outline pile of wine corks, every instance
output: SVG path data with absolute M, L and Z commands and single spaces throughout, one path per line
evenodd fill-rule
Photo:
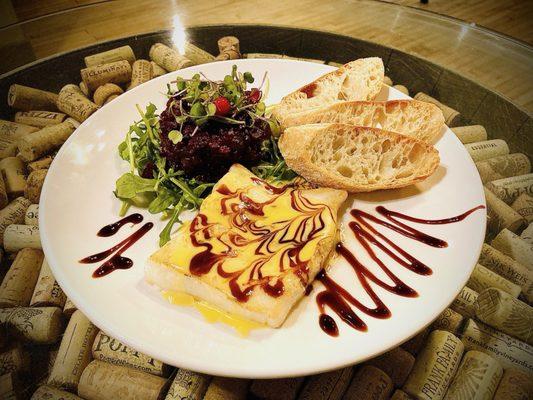
M 43 183 L 55 153 L 82 121 L 126 91 L 165 73 L 197 64 L 241 58 L 239 42 L 234 36 L 218 40 L 219 55 L 213 55 L 188 42 L 183 53 L 171 45 L 155 43 L 143 59 L 137 59 L 131 47 L 125 46 L 85 57 L 85 69 L 80 71 L 80 82 L 66 83 L 58 94 L 20 85 L 12 85 L 7 101 L 16 111 L 13 121 L 0 121 L 0 235 L 2 267 L 0 279 L 0 398 L 70 400 L 162 399 L 169 400 L 238 400 L 249 399 L 294 400 L 387 399 L 402 400 L 533 399 L 533 290 L 533 176 L 528 155 L 511 153 L 504 140 L 491 140 L 482 126 L 456 127 L 460 113 L 421 92 L 414 98 L 434 103 L 442 109 L 447 122 L 474 159 L 485 188 L 488 210 L 488 231 L 480 258 L 470 279 L 457 298 L 431 325 L 402 345 L 360 365 L 306 377 L 266 380 L 248 380 L 213 377 L 169 366 L 129 347 L 95 327 L 64 294 L 55 279 L 41 249 L 38 225 L 38 203 Z M 287 55 L 248 53 L 247 58 L 294 58 Z M 385 84 L 408 94 L 408 89 L 385 76 Z M 324 60 L 304 59 L 320 63 Z

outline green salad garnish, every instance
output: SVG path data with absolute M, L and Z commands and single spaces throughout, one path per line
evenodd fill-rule
M 162 132 L 156 106 L 150 103 L 144 111 L 137 105 L 140 119 L 131 125 L 124 140 L 118 147 L 119 156 L 129 163 L 129 171 L 123 174 L 116 182 L 115 196 L 122 201 L 120 214 L 124 216 L 131 205 L 147 208 L 150 213 L 155 214 L 161 213 L 168 222 L 160 234 L 159 246 L 163 245 L 170 240 L 171 231 L 176 223 L 181 223 L 180 215 L 184 210 L 197 210 L 204 199 L 211 191 L 216 182 L 205 182 L 170 164 L 162 153 L 165 145 L 161 139 Z M 268 116 L 268 112 L 263 102 L 265 94 L 258 98 L 251 98 L 251 93 L 256 97 L 258 92 L 247 90 L 247 84 L 255 81 L 249 72 L 239 73 L 234 65 L 231 75 L 226 75 L 223 81 L 201 80 L 199 74 L 190 79 L 178 79 L 175 83 L 175 90 L 170 87 L 167 95 L 179 104 L 179 108 L 169 106 L 170 110 L 178 109 L 174 115 L 176 128 L 167 133 L 166 147 L 170 143 L 174 146 L 186 146 L 199 127 L 208 125 L 210 120 L 229 125 L 240 124 L 252 124 L 258 119 L 269 124 L 271 135 L 261 143 L 261 160 L 250 169 L 261 178 L 272 182 L 293 180 L 297 175 L 288 168 L 279 151 L 277 144 L 279 129 L 277 122 Z M 184 127 L 193 123 L 196 129 L 187 131 Z M 231 162 L 240 163 L 239 158 Z

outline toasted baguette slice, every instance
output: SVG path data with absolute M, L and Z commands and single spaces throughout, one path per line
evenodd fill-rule
M 326 74 L 294 92 L 284 97 L 274 109 L 273 114 L 281 124 L 291 114 L 310 110 L 322 107 L 341 101 L 364 101 L 373 100 L 380 91 L 383 83 L 384 73 L 383 62 L 379 57 L 359 59 L 348 63 L 334 71 Z
M 376 190 L 397 188 L 407 186 L 423 180 L 432 174 L 439 164 L 438 151 L 431 145 L 410 137 L 376 128 L 363 127 L 341 124 L 312 124 L 288 128 L 282 135 L 279 142 L 279 147 L 289 167 L 311 182 L 321 186 L 346 190 L 352 192 L 367 192 Z
M 379 127 L 384 130 L 400 133 L 430 143 L 434 143 L 440 135 L 445 124 L 443 113 L 438 107 L 430 103 L 413 100 L 391 100 L 393 101 L 375 102 L 358 101 L 338 103 L 316 110 L 294 114 L 284 120 L 282 129 L 300 125 L 322 123 L 338 123 L 369 127 Z

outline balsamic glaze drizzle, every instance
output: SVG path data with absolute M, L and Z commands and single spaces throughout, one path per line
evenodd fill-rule
M 104 251 L 91 255 L 79 260 L 79 263 L 88 264 L 96 263 L 104 260 L 112 255 L 112 256 L 92 273 L 93 278 L 98 278 L 106 275 L 118 269 L 130 269 L 133 265 L 133 261 L 129 258 L 121 256 L 123 253 L 146 234 L 154 225 L 151 221 L 142 225 L 139 229 L 116 245 Z M 128 216 L 114 223 L 105 226 L 98 231 L 97 236 L 104 237 L 114 236 L 122 226 L 128 223 L 137 224 L 143 221 L 142 215 L 136 213 Z
M 251 199 L 244 190 L 238 189 L 233 191 L 224 184 L 218 186 L 215 190 L 223 196 L 220 201 L 221 214 L 227 217 L 233 229 L 227 236 L 215 237 L 217 241 L 226 248 L 222 251 L 214 251 L 212 242 L 211 224 L 206 215 L 200 212 L 191 222 L 189 229 L 191 244 L 203 250 L 194 255 L 189 262 L 189 270 L 192 275 L 202 276 L 214 269 L 219 276 L 228 279 L 228 286 L 233 297 L 239 302 L 247 302 L 256 288 L 260 288 L 269 296 L 276 298 L 283 295 L 285 289 L 282 277 L 273 279 L 264 273 L 263 268 L 279 254 L 278 267 L 280 273 L 290 270 L 298 277 L 304 287 L 309 282 L 307 260 L 303 260 L 300 253 L 307 243 L 320 235 L 326 224 L 324 217 L 325 213 L 331 215 L 331 209 L 325 205 L 313 203 L 298 190 L 289 185 L 278 187 L 252 176 L 252 182 L 270 193 L 272 197 L 262 202 Z M 285 193 L 290 195 L 292 209 L 299 211 L 299 217 L 278 222 L 272 227 L 258 225 L 253 216 L 264 217 L 264 209 Z M 251 264 L 240 270 L 230 272 L 225 269 L 224 263 L 234 257 L 235 251 L 246 246 L 253 246 L 255 258 Z M 287 246 L 280 253 L 275 244 Z
M 116 222 L 107 225 L 102 228 L 97 232 L 97 236 L 102 237 L 108 237 L 112 236 L 118 232 L 121 227 L 128 223 L 132 223 L 134 225 L 139 223 L 143 221 L 143 216 L 138 213 L 134 213 Z
M 455 223 L 463 220 L 475 211 L 486 207 L 481 205 L 471 209 L 464 213 L 450 218 L 431 220 L 418 218 L 387 209 L 382 206 L 376 207 L 376 211 L 386 219 L 382 219 L 358 209 L 351 209 L 350 214 L 355 219 L 347 224 L 355 237 L 370 257 L 384 272 L 393 283 L 389 284 L 378 278 L 371 272 L 341 243 L 337 243 L 336 250 L 352 267 L 360 283 L 374 304 L 373 308 L 364 305 L 356 299 L 345 289 L 335 282 L 323 269 L 316 278 L 324 284 L 325 289 L 317 295 L 316 300 L 320 314 L 319 319 L 319 324 L 323 331 L 332 336 L 338 336 L 339 332 L 336 322 L 325 311 L 326 305 L 348 325 L 356 330 L 367 331 L 367 326 L 364 322 L 354 311 L 351 306 L 370 316 L 382 319 L 390 317 L 391 312 L 371 287 L 370 281 L 389 291 L 403 297 L 417 297 L 418 293 L 398 278 L 377 255 L 373 248 L 378 248 L 389 257 L 402 266 L 420 275 L 429 275 L 433 273 L 429 267 L 398 246 L 383 234 L 377 231 L 371 224 L 381 225 L 404 236 L 435 248 L 444 248 L 448 246 L 447 242 L 420 231 L 400 221 L 404 220 L 416 223 L 430 225 Z

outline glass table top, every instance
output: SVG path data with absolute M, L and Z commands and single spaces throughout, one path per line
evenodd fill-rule
M 218 1 L 160 1 L 136 0 L 99 1 L 84 0 L 73 2 L 76 7 L 61 12 L 61 2 L 47 2 L 48 8 L 39 9 L 34 18 L 19 22 L 12 9 L 5 12 L 6 26 L 0 29 L 0 70 L 4 72 L 37 59 L 104 41 L 159 30 L 173 30 L 176 40 L 184 40 L 183 27 L 217 24 L 259 24 L 287 26 L 331 32 L 369 41 L 404 51 L 443 66 L 503 95 L 529 111 L 533 111 L 533 48 L 527 44 L 487 29 L 452 18 L 414 8 L 384 2 L 364 0 L 340 0 L 329 2 L 314 0 L 295 1 L 273 0 L 267 2 L 256 0 Z M 3 7 L 11 7 L 6 1 Z

